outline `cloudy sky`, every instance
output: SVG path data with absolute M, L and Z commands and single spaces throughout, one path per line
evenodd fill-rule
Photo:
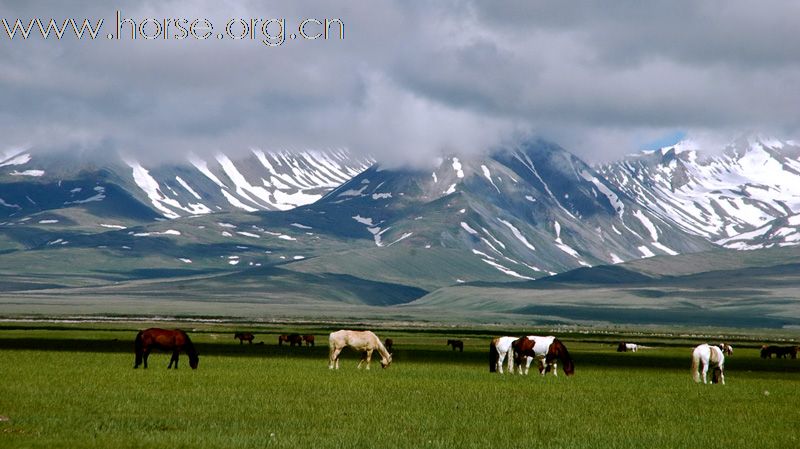
M 347 148 L 393 163 L 421 163 L 442 152 L 475 153 L 533 135 L 551 139 L 591 162 L 602 161 L 684 135 L 726 140 L 748 131 L 795 138 L 800 134 L 800 36 L 797 32 L 800 2 L 732 0 L 723 2 L 706 0 L 564 2 L 521 0 L 489 1 L 446 0 L 280 1 L 30 1 L 0 0 L 0 17 L 12 24 L 15 19 L 105 19 L 99 39 L 10 39 L 0 24 L 0 129 L 2 148 L 119 150 L 151 157 L 182 157 L 185 153 L 242 152 L 255 147 L 264 149 Z M 214 35 L 231 19 L 285 18 L 287 36 L 305 18 L 339 18 L 344 24 L 344 39 L 292 40 L 271 48 L 261 43 L 258 30 L 253 40 L 105 39 L 115 29 L 116 10 L 129 19 L 204 18 L 215 24 Z

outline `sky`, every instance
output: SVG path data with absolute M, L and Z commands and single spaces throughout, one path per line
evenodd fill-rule
M 551 139 L 589 162 L 604 162 L 647 147 L 695 136 L 723 142 L 751 132 L 796 139 L 800 132 L 800 36 L 796 31 L 800 3 L 768 0 L 577 1 L 565 2 L 521 0 L 475 1 L 466 0 L 256 1 L 211 1 L 147 0 L 136 2 L 53 0 L 24 2 L 0 0 L 0 17 L 8 22 L 57 19 L 105 20 L 98 39 L 9 38 L 0 24 L 0 149 L 120 151 L 147 159 L 184 158 L 186 154 L 241 153 L 257 148 L 265 150 L 346 148 L 357 154 L 369 154 L 388 164 L 422 164 L 444 153 L 477 154 L 533 136 Z M 215 38 L 229 20 L 286 18 L 286 36 L 305 18 L 342 20 L 344 39 L 286 39 L 282 45 L 266 46 L 258 29 L 252 39 Z M 215 25 L 211 39 L 125 39 L 106 39 L 116 28 L 116 11 L 139 24 L 148 19 L 207 19 Z

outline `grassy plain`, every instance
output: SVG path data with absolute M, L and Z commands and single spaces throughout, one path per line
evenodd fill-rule
M 396 346 L 393 365 L 384 371 L 374 359 L 372 371 L 356 370 L 357 353 L 345 353 L 340 371 L 327 370 L 327 328 L 256 329 L 256 345 L 240 345 L 232 337 L 233 328 L 201 324 L 190 333 L 201 354 L 199 370 L 190 370 L 184 355 L 179 370 L 167 370 L 168 354 L 152 354 L 148 370 L 133 370 L 132 342 L 137 324 L 98 324 L 52 325 L 3 324 L 0 328 L 0 448 L 257 448 L 261 447 L 308 448 L 449 448 L 524 447 L 529 448 L 754 447 L 799 447 L 800 439 L 796 427 L 800 419 L 800 360 L 759 359 L 756 340 L 733 341 L 736 353 L 726 361 L 726 385 L 695 385 L 689 377 L 689 349 L 704 338 L 641 335 L 636 338 L 650 347 L 637 353 L 616 353 L 613 344 L 621 336 L 602 334 L 572 334 L 562 335 L 577 364 L 574 377 L 505 376 L 488 373 L 487 347 L 494 330 L 478 329 L 428 330 L 388 329 L 377 332 L 383 338 L 392 337 Z M 317 348 L 278 347 L 276 335 L 291 329 L 317 334 Z M 451 352 L 444 342 L 453 337 L 465 340 L 464 353 Z

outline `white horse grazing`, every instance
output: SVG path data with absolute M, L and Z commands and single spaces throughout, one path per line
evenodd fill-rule
M 357 366 L 360 369 L 363 363 L 366 362 L 366 370 L 370 369 L 371 356 L 373 351 L 377 350 L 381 356 L 381 364 L 382 368 L 388 367 L 392 361 L 392 356 L 381 342 L 377 335 L 370 331 L 340 330 L 329 334 L 329 369 L 339 369 L 339 357 L 342 350 L 346 347 L 362 352 L 362 356 Z
M 503 336 L 505 337 L 500 337 L 494 338 L 490 344 L 490 348 L 489 371 L 503 373 L 503 363 L 507 358 L 508 372 L 513 374 L 513 356 L 511 353 L 510 355 L 512 343 L 519 338 L 517 337 Z
M 720 383 L 725 384 L 724 377 L 724 361 L 725 357 L 722 350 L 718 346 L 714 346 L 706 344 L 702 344 L 693 349 L 691 370 L 692 376 L 695 382 L 699 383 L 702 375 L 702 382 L 707 385 L 707 373 L 710 365 L 714 364 L 714 375 L 712 381 L 716 378 L 717 369 Z

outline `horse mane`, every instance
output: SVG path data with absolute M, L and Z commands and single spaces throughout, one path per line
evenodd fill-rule
M 377 344 L 377 349 L 380 354 L 381 354 L 382 358 L 391 362 L 391 355 L 379 338 L 378 338 L 376 334 L 375 334 L 371 332 L 374 337 Z
M 185 339 L 185 350 L 190 360 L 195 362 L 199 360 L 199 355 L 191 340 L 189 336 L 186 332 L 182 330 L 178 330 L 182 335 Z
M 558 338 L 554 338 L 552 345 L 556 345 L 556 355 L 560 358 L 565 374 L 570 375 L 574 374 L 574 363 L 566 347 Z

